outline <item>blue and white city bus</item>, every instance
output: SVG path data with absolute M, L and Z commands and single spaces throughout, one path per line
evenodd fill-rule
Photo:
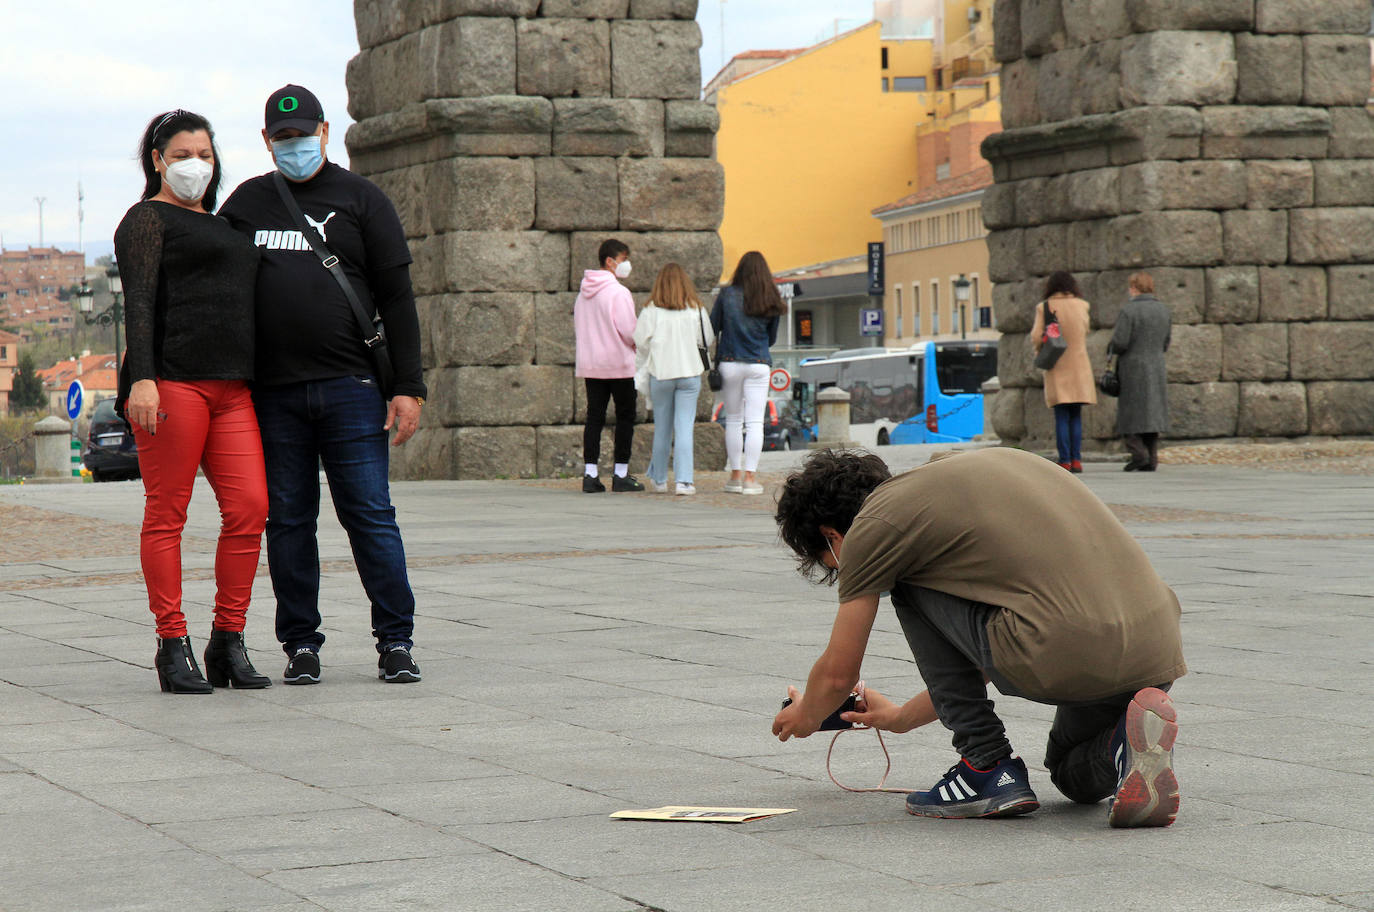
M 864 447 L 894 444 L 965 442 L 984 432 L 982 384 L 997 373 L 997 342 L 958 340 L 922 343 L 907 349 L 849 350 L 824 358 L 803 361 L 798 368 L 794 397 L 801 400 L 803 413 L 815 415 L 815 394 L 829 387 L 838 387 L 850 393 L 851 438 Z

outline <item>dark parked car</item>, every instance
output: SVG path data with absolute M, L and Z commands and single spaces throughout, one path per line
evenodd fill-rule
M 97 404 L 91 420 L 87 443 L 83 457 L 86 468 L 90 471 L 95 482 L 101 482 L 122 479 L 136 479 L 140 477 L 136 443 L 132 430 L 126 421 L 115 413 L 115 398 L 106 398 Z
M 808 441 L 815 439 L 813 429 L 799 419 L 796 401 L 785 398 L 768 398 L 763 425 L 764 435 L 763 450 L 768 451 L 805 449 Z M 723 403 L 717 402 L 713 409 L 712 420 L 724 425 Z

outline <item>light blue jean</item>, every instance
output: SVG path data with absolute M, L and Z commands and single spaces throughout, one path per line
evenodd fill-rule
M 693 484 L 693 449 L 696 408 L 701 386 L 700 376 L 662 380 L 650 376 L 650 390 L 654 415 L 654 434 L 651 460 L 647 472 L 648 477 L 660 485 L 667 485 L 670 443 L 676 439 L 674 455 L 675 477 L 677 483 Z

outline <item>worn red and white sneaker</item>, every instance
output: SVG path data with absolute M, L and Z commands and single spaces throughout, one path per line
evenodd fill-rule
M 1118 774 L 1118 783 L 1115 793 L 1109 800 L 1109 824 L 1113 827 L 1164 827 L 1174 823 L 1180 804 L 1179 787 L 1172 765 L 1172 750 L 1178 731 L 1176 710 L 1168 694 L 1152 686 L 1136 693 L 1119 723 L 1109 746 Z

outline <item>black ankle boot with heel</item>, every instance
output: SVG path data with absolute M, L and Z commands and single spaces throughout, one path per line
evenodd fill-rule
M 214 692 L 212 686 L 202 675 L 196 663 L 189 636 L 177 638 L 159 638 L 155 662 L 155 667 L 162 692 L 189 694 L 206 694 Z
M 231 687 L 239 689 L 260 689 L 272 686 L 270 678 L 257 672 L 251 663 L 246 651 L 243 633 L 213 629 L 204 654 L 205 668 L 210 684 L 216 687 Z

